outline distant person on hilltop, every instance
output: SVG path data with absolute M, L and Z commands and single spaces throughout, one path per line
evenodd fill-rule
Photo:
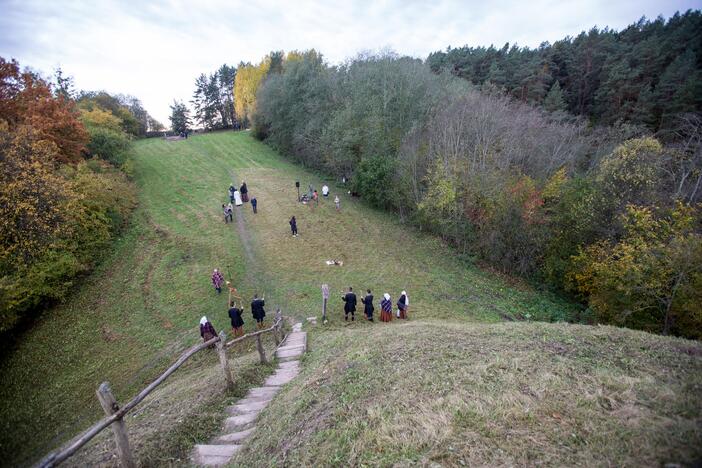
M 392 305 L 391 296 L 386 292 L 380 302 L 381 310 L 381 321 L 386 322 L 390 322 L 392 319 Z
M 257 294 L 254 294 L 254 297 L 251 303 L 251 308 L 252 314 L 257 323 L 257 328 L 263 328 L 263 321 L 265 317 L 265 312 L 264 308 L 265 302 L 265 297 L 258 298 Z
M 257 200 L 254 196 L 251 200 L 251 204 L 253 211 L 254 214 L 258 213 L 257 212 Z
M 221 293 L 221 289 L 224 282 L 224 278 L 220 271 L 219 270 L 215 268 L 212 275 L 211 280 L 214 287 L 218 294 Z
M 397 316 L 401 319 L 406 319 L 409 305 L 409 299 L 407 293 L 403 290 L 401 294 L 397 304 L 398 308 L 398 312 Z
M 217 335 L 215 330 L 213 326 L 206 316 L 203 316 L 200 321 L 200 333 L 205 343 L 206 342 L 213 338 Z
M 241 195 L 242 201 L 245 203 L 249 201 L 248 194 L 248 190 L 247 186 L 245 182 L 243 182 L 239 190 Z
M 364 305 L 364 312 L 367 320 L 373 322 L 373 314 L 374 310 L 373 301 L 373 296 L 370 289 L 367 289 L 367 293 L 365 297 L 361 299 L 361 300 Z
M 348 287 L 348 292 L 341 298 L 344 302 L 345 321 L 349 320 L 348 319 L 348 314 L 351 313 L 351 320 L 354 321 L 355 319 L 355 312 L 357 303 L 357 299 L 355 293 L 353 293 L 352 287 Z
M 296 219 L 293 215 L 289 222 L 291 228 L 292 234 L 293 237 L 297 237 L 298 233 Z
M 328 197 L 329 193 L 329 188 L 325 183 L 322 187 L 322 193 L 323 197 Z
M 234 336 L 240 336 L 243 334 L 243 330 L 244 322 L 242 317 L 243 311 L 243 307 L 237 308 L 235 303 L 233 300 L 230 304 L 230 308 L 228 314 L 231 320 L 231 324 Z

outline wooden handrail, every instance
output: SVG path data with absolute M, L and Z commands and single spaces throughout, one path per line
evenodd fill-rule
M 272 326 L 266 329 L 257 331 L 252 333 L 249 333 L 237 338 L 231 340 L 225 343 L 225 347 L 229 347 L 234 344 L 238 342 L 242 341 L 248 338 L 252 338 L 258 335 L 269 332 L 273 331 L 279 324 L 282 320 L 282 318 L 278 318 Z
M 113 414 L 102 419 L 70 441 L 60 449 L 49 454 L 35 466 L 39 468 L 47 468 L 56 466 L 71 456 L 100 432 L 114 423 L 124 418 L 128 412 L 135 407 L 159 385 L 196 353 L 222 340 L 219 335 L 205 342 L 195 345 L 183 353 L 169 368 L 131 400 L 125 404 Z M 283 320 L 278 311 L 278 317 L 272 326 L 266 329 L 257 331 L 232 340 L 224 344 L 225 348 L 246 339 L 255 337 L 275 330 Z
M 111 416 L 104 418 L 76 437 L 64 447 L 57 451 L 51 453 L 40 462 L 37 466 L 41 468 L 54 467 L 71 456 L 100 432 L 107 427 L 124 416 L 193 355 L 203 349 L 220 341 L 220 337 L 217 336 L 205 342 L 201 343 L 192 347 L 181 355 L 177 361 L 171 366 L 153 382 Z

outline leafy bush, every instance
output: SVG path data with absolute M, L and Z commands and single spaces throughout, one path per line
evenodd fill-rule
M 358 166 L 352 185 L 353 190 L 358 193 L 369 203 L 374 206 L 385 208 L 392 206 L 392 192 L 394 171 L 392 162 L 389 158 L 374 157 L 364 159 Z
M 121 131 L 114 130 L 110 128 L 92 126 L 87 128 L 90 138 L 87 148 L 94 157 L 98 157 L 107 161 L 119 167 L 125 162 L 127 153 L 131 143 L 127 134 Z
M 90 271 L 116 231 L 122 227 L 136 202 L 134 189 L 121 172 L 104 162 L 94 161 L 80 163 L 76 166 L 63 166 L 61 171 L 55 171 L 52 163 L 59 148 L 29 127 L 20 127 L 11 132 L 6 124 L 0 126 L 0 332 L 12 328 L 23 316 L 37 310 L 37 305 L 63 299 L 71 288 L 77 275 Z
M 702 312 L 699 306 L 702 301 L 702 236 L 694 230 L 699 227 L 701 218 L 699 210 L 679 204 L 675 208 L 657 217 L 650 208 L 630 205 L 622 218 L 625 234 L 619 242 L 601 241 L 586 247 L 574 258 L 573 268 L 568 276 L 574 288 L 586 296 L 599 321 L 667 334 L 674 333 L 697 339 L 702 338 Z

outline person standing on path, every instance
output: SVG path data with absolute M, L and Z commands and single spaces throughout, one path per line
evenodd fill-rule
M 340 211 L 340 200 L 338 196 L 339 195 L 335 196 L 334 203 L 335 203 L 336 211 Z
M 247 186 L 245 182 L 243 182 L 239 190 L 241 195 L 242 201 L 245 203 L 249 201 L 248 195 L 248 191 Z
M 233 185 L 230 185 L 229 190 L 230 203 L 233 203 L 234 201 L 234 193 L 236 190 L 236 189 Z
M 254 196 L 252 199 L 251 197 L 251 204 L 253 211 L 254 214 L 258 213 L 257 212 L 257 200 Z
M 298 233 L 296 219 L 293 215 L 289 222 L 291 229 L 293 237 L 297 237 Z
M 361 299 L 361 300 L 364 305 L 364 312 L 367 320 L 373 322 L 373 314 L 374 310 L 373 301 L 373 296 L 370 289 L 367 289 L 367 293 L 365 297 Z
M 329 188 L 325 183 L 322 187 L 322 193 L 323 197 L 328 197 L 329 193 Z
M 254 297 L 251 303 L 252 314 L 257 323 L 257 328 L 263 328 L 263 321 L 265 317 L 265 311 L 264 309 L 265 301 L 264 297 L 258 298 L 257 294 L 254 294 Z
M 215 330 L 213 326 L 205 316 L 203 316 L 200 321 L 200 333 L 205 343 L 206 342 L 213 338 L 217 335 Z M 210 345 L 211 348 L 214 345 Z
M 348 291 L 342 298 L 345 304 L 344 307 L 345 317 L 345 321 L 349 320 L 348 319 L 348 314 L 351 313 L 351 320 L 354 321 L 355 319 L 355 312 L 357 303 L 357 299 L 355 293 L 353 293 L 352 287 L 349 287 Z
M 318 206 L 319 204 L 319 196 L 317 190 L 314 190 L 313 195 L 313 200 L 314 200 L 316 205 Z
M 232 215 L 229 209 L 229 206 L 231 206 L 231 204 L 228 206 L 224 204 L 222 204 L 223 215 L 224 215 L 225 224 L 232 220 L 231 215 L 232 217 Z
M 230 308 L 228 312 L 231 322 L 232 329 L 234 336 L 239 336 L 243 335 L 243 330 L 244 322 L 242 316 L 243 312 L 243 308 L 237 308 L 235 303 L 233 300 L 230 304 Z
M 240 192 L 237 190 L 235 190 L 234 193 L 234 202 L 237 207 L 242 205 L 243 203 L 242 201 Z
M 402 319 L 406 319 L 409 305 L 409 299 L 407 293 L 403 290 L 397 304 L 398 308 L 398 318 Z
M 214 287 L 218 294 L 222 293 L 221 292 L 221 289 L 224 282 L 224 278 L 220 271 L 219 270 L 215 268 L 212 275 L 211 280 Z
M 392 319 L 392 307 L 391 296 L 386 292 L 380 302 L 381 310 L 381 321 L 386 322 L 390 322 Z

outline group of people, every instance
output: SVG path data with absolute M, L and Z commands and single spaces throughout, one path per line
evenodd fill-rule
M 346 322 L 351 314 L 351 320 L 355 321 L 355 314 L 357 303 L 357 298 L 351 286 L 348 290 L 342 297 L 344 304 L 344 316 Z M 380 320 L 384 322 L 388 322 L 392 320 L 392 301 L 389 293 L 385 293 L 380 301 Z M 409 299 L 407 292 L 403 290 L 397 302 L 396 317 L 400 319 L 408 319 Z M 367 294 L 360 300 L 364 306 L 364 314 L 367 320 L 373 322 L 373 315 L 375 310 L 374 303 L 374 297 L 370 289 L 367 289 Z
M 228 312 L 231 322 L 232 329 L 234 336 L 243 336 L 243 331 L 244 321 L 242 316 L 244 312 L 243 301 L 238 307 L 235 301 L 231 301 Z M 265 304 L 265 300 L 264 297 L 258 298 L 258 294 L 255 294 L 251 303 L 251 309 L 252 315 L 259 329 L 263 328 L 266 313 L 264 308 Z
M 236 337 L 243 335 L 243 331 L 244 321 L 242 316 L 244 312 L 243 300 L 239 305 L 231 297 L 240 298 L 236 290 L 229 281 L 226 281 L 220 269 L 214 268 L 211 278 L 211 282 L 217 294 L 221 294 L 223 286 L 226 284 L 229 288 L 230 294 L 228 302 L 229 307 L 228 314 L 230 318 L 233 333 Z M 260 299 L 255 293 L 251 305 L 251 311 L 259 329 L 263 328 L 266 314 L 265 309 L 265 299 L 263 295 Z M 204 341 L 207 341 L 216 335 L 214 328 L 206 316 L 203 316 L 200 322 L 200 334 Z
M 233 221 L 233 212 L 234 206 L 238 207 L 249 201 L 248 189 L 245 181 L 238 189 L 232 184 L 229 188 L 228 191 L 230 202 L 229 204 L 222 204 L 222 207 L 225 223 Z M 257 199 L 253 196 L 250 201 L 254 215 L 257 213 Z
M 318 190 L 313 189 L 312 185 L 309 185 L 309 189 L 308 193 L 303 195 L 300 199 L 303 203 L 309 203 L 310 207 L 318 206 L 319 202 Z M 293 237 L 297 237 L 298 235 L 297 221 L 295 216 L 292 216 L 289 221 L 291 232 Z M 330 193 L 328 185 L 324 184 L 322 187 L 322 197 L 328 198 Z M 334 199 L 335 207 L 337 211 L 340 211 L 340 200 L 337 194 Z

